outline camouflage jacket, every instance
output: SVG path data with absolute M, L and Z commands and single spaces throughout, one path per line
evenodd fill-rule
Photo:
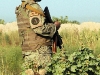
M 22 50 L 26 51 L 31 50 L 33 51 L 38 49 L 41 47 L 39 46 L 45 45 L 50 46 L 52 45 L 52 41 L 51 39 L 55 33 L 56 32 L 56 28 L 54 24 L 53 23 L 47 24 L 49 25 L 44 25 L 44 21 L 45 17 L 39 14 L 34 11 L 32 11 L 28 9 L 27 10 L 24 6 L 20 5 L 17 7 L 16 8 L 16 12 L 15 10 L 16 14 L 17 22 L 19 34 L 21 42 Z M 43 12 L 41 8 L 37 3 L 32 3 L 34 4 L 29 5 L 36 9 L 41 11 L 42 12 Z

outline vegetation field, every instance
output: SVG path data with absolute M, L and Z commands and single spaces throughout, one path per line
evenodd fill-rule
M 89 68 L 89 70 L 86 70 L 87 72 L 81 72 L 79 73 L 83 73 L 82 75 L 84 75 L 89 71 L 93 71 L 95 75 L 100 75 L 100 67 L 96 67 L 99 66 L 100 66 L 100 62 L 98 61 L 99 59 L 97 61 L 95 58 L 99 56 L 100 52 L 100 32 L 99 28 L 97 31 L 96 29 L 92 30 L 87 28 L 82 28 L 84 29 L 80 30 L 78 28 L 70 26 L 70 28 L 67 28 L 59 31 L 61 36 L 62 36 L 63 44 L 63 48 L 60 50 L 58 48 L 58 52 L 55 56 L 54 54 L 52 65 L 53 65 L 54 61 L 58 61 L 57 57 L 58 58 L 60 58 L 59 55 L 59 51 L 61 56 L 62 55 L 67 56 L 67 53 L 69 58 L 71 58 L 70 54 L 74 56 L 76 53 L 76 56 L 81 54 L 82 55 L 84 56 L 84 53 L 82 54 L 78 51 L 83 49 L 84 52 L 85 50 L 85 54 L 89 54 L 88 51 L 89 53 L 88 49 L 93 51 L 93 55 L 91 57 L 91 53 L 90 55 L 88 55 L 87 59 L 81 60 L 84 62 L 86 62 L 86 60 L 89 60 L 93 62 L 95 62 L 93 61 L 97 62 L 97 65 L 96 65 L 93 63 L 91 66 L 93 66 L 91 67 L 89 67 L 90 65 L 88 65 Z M 18 32 L 17 30 L 9 31 L 8 33 L 8 30 L 5 34 L 2 29 L 0 32 L 0 75 L 21 75 L 21 70 L 22 72 L 21 66 L 23 61 L 22 59 L 20 43 L 19 39 Z M 68 63 L 70 66 L 69 65 L 70 70 L 68 69 L 69 71 L 64 74 L 63 74 L 67 68 L 66 67 L 66 62 L 64 62 L 65 58 L 63 61 L 59 61 L 59 63 L 55 63 L 55 65 L 57 65 L 61 64 L 62 65 L 60 66 L 65 66 L 63 67 L 57 66 L 55 67 L 59 69 L 57 70 L 54 70 L 53 71 L 54 75 L 58 75 L 61 72 L 59 71 L 58 73 L 58 70 L 62 70 L 61 71 L 62 74 L 59 75 L 74 75 L 78 74 L 76 75 L 81 75 L 78 73 L 79 71 L 78 69 L 77 71 L 75 70 L 80 68 L 80 69 L 85 71 L 83 67 L 83 69 L 79 67 L 79 68 L 75 66 L 76 64 L 78 64 L 78 63 L 72 61 L 68 59 L 70 62 Z M 95 59 L 94 61 L 90 60 L 91 59 L 89 57 L 93 58 L 94 59 Z M 93 69 L 92 67 L 94 67 L 99 68 L 94 70 Z M 74 66 L 75 67 L 71 66 L 72 65 L 74 65 Z M 65 54 L 63 52 L 64 50 Z M 74 53 L 74 55 L 72 54 Z M 62 64 L 60 63 L 64 63 Z M 76 63 L 75 65 L 74 63 L 75 63 Z M 82 68 L 82 65 L 81 66 Z
M 20 74 L 21 72 L 22 58 L 21 50 L 22 49 L 18 46 L 0 46 L 0 75 L 22 75 Z

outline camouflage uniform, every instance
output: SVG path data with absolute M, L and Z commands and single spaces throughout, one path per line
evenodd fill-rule
M 56 31 L 56 29 L 55 25 L 51 23 L 47 25 L 44 24 L 45 17 L 42 15 L 34 11 L 29 10 L 31 9 L 27 9 L 25 8 L 26 4 L 28 4 L 32 7 L 39 10 L 40 12 L 44 12 L 43 11 L 39 5 L 35 2 L 33 0 L 33 3 L 27 3 L 26 1 L 25 5 L 19 5 L 16 9 L 16 14 L 19 34 L 21 42 L 22 52 L 24 60 L 25 60 L 24 67 L 27 69 L 31 68 L 31 70 L 32 68 L 35 72 L 37 68 L 42 65 L 42 68 L 44 68 L 48 65 L 46 64 L 49 63 L 51 59 L 52 50 L 51 52 L 52 47 L 51 49 L 52 43 L 52 38 Z M 36 19 L 36 23 L 35 21 Z M 40 22 L 37 22 L 38 21 Z

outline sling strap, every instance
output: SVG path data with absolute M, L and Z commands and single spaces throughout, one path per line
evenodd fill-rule
M 22 6 L 25 6 L 25 8 L 35 12 L 43 16 L 45 16 L 44 13 L 35 8 L 32 7 L 32 6 L 25 2 L 22 2 Z

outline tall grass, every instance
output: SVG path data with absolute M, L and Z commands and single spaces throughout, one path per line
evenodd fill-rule
M 16 31 L 12 31 L 14 32 L 4 33 L 0 32 L 0 75 L 20 75 L 21 71 L 22 57 L 21 47 L 19 45 L 20 41 L 19 40 L 18 32 Z
M 68 51 L 70 53 L 71 53 L 78 50 L 83 47 L 87 47 L 93 50 L 94 50 L 94 52 L 96 55 L 100 53 L 100 29 L 99 31 L 93 30 L 95 31 L 92 31 L 88 29 L 86 29 L 84 28 L 83 30 L 79 32 L 78 29 L 68 30 L 64 30 L 59 34 L 61 35 L 63 39 L 64 49 Z
M 12 46 L 14 47 L 10 46 L 6 46 L 4 47 L 0 47 L 0 75 L 21 75 L 20 72 L 21 74 L 21 69 L 22 59 L 21 48 L 17 46 L 16 47 Z
M 19 39 L 18 31 L 11 31 L 13 32 L 4 33 L 0 32 L 0 45 L 4 46 L 9 45 L 15 45 L 13 46 L 18 45 L 19 45 L 20 42 Z

